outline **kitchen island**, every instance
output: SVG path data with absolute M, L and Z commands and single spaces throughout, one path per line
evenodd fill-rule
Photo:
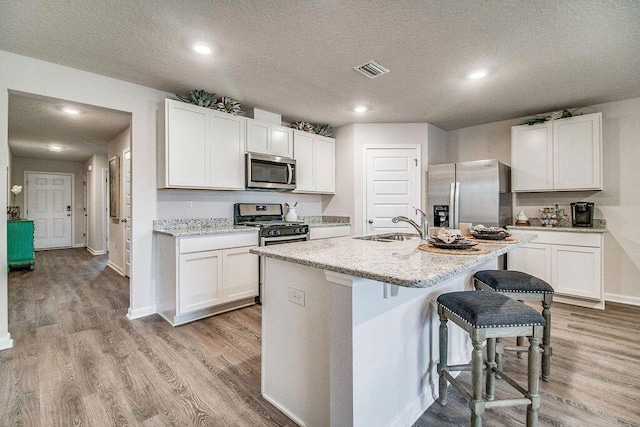
M 442 293 L 472 289 L 471 278 L 475 271 L 497 268 L 497 257 L 534 239 L 535 235 L 522 234 L 512 243 L 477 245 L 486 253 L 465 255 L 432 253 L 418 250 L 419 238 L 396 242 L 378 242 L 346 237 L 255 248 L 250 252 L 263 256 L 262 363 L 262 395 L 299 424 L 305 426 L 410 426 L 437 398 L 438 319 L 435 299 Z M 470 341 L 459 328 L 450 328 L 449 344 L 450 364 L 467 363 L 470 355 Z

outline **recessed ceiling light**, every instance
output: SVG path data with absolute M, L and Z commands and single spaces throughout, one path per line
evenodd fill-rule
M 367 106 L 363 105 L 358 105 L 354 107 L 354 111 L 358 113 L 363 113 L 367 111 L 368 110 Z
M 478 79 L 483 78 L 487 75 L 487 71 L 485 70 L 477 70 L 472 72 L 468 75 L 469 80 L 470 79 Z
M 56 152 L 60 152 L 62 151 L 62 147 L 54 145 L 53 145 L 49 147 L 49 151 Z
M 62 111 L 68 114 L 72 115 L 76 115 L 80 113 L 80 111 L 76 109 L 68 107 L 64 107 Z
M 198 44 L 193 46 L 194 51 L 195 51 L 200 54 L 205 55 L 211 54 L 212 51 L 210 47 L 200 44 Z

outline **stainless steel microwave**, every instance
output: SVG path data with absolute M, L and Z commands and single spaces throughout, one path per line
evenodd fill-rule
M 296 186 L 296 161 L 290 158 L 268 155 L 252 153 L 246 153 L 246 189 L 263 189 L 283 191 L 295 190 Z

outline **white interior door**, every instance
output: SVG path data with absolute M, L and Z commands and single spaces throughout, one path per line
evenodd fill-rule
M 415 232 L 414 228 L 404 222 L 392 223 L 391 219 L 396 216 L 402 215 L 419 222 L 419 218 L 412 207 L 421 207 L 420 154 L 419 146 L 411 148 L 365 148 L 366 153 L 365 190 L 365 219 L 364 230 L 365 234 L 388 232 Z
M 28 219 L 34 220 L 34 249 L 40 249 L 72 247 L 72 176 L 68 174 L 52 174 L 27 172 L 27 215 Z
M 130 278 L 131 242 L 131 160 L 130 149 L 128 149 L 123 152 L 124 166 L 124 213 L 125 217 L 124 219 L 125 225 L 124 229 L 125 237 L 125 275 Z

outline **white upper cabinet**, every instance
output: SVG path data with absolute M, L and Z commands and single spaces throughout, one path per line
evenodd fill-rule
M 601 113 L 584 115 L 555 121 L 553 126 L 554 154 L 554 189 L 561 190 L 586 189 L 602 189 L 602 164 L 601 123 Z
M 245 121 L 246 119 L 223 112 L 211 111 L 210 124 L 211 145 L 212 149 L 211 164 L 211 186 L 215 188 L 241 190 L 245 190 Z
M 159 148 L 164 148 L 162 157 L 158 156 L 161 161 L 164 157 L 163 164 L 158 164 L 158 171 L 165 171 L 165 179 L 160 182 L 161 187 L 208 187 L 210 180 L 210 132 L 208 111 L 203 108 L 181 102 L 170 102 L 168 99 L 165 103 L 165 117 L 158 117 L 158 127 L 163 129 L 162 136 L 159 128 L 158 137 L 165 137 L 158 141 Z
M 335 193 L 335 140 L 333 139 L 296 130 L 294 132 L 294 157 L 296 161 L 296 188 L 295 192 L 310 193 L 318 193 L 331 194 Z
M 532 126 L 524 125 L 512 127 L 512 190 L 522 192 L 580 190 L 602 190 L 602 162 L 601 113 L 596 113 L 551 121 Z
M 315 192 L 315 181 L 314 177 L 315 173 L 314 150 L 314 139 L 312 134 L 299 131 L 294 131 L 294 157 L 296 161 L 296 191 L 301 192 Z
M 173 100 L 167 99 L 158 107 L 158 188 L 185 188 L 208 189 L 244 190 L 245 118 Z
M 251 152 L 293 158 L 293 130 L 286 127 L 270 123 L 252 119 L 247 119 L 246 131 L 247 133 L 247 140 L 246 151 Z

